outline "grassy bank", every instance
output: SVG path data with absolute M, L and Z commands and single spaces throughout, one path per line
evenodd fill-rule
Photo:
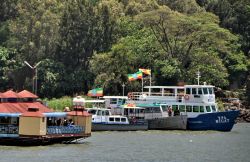
M 72 105 L 72 102 L 73 98 L 68 96 L 63 97 L 58 99 L 54 98 L 49 100 L 47 99 L 42 100 L 47 103 L 46 104 L 47 106 L 55 111 L 63 111 L 65 107 L 70 107 L 71 109 Z
M 47 106 L 55 111 L 63 111 L 65 107 L 69 107 L 71 110 L 73 103 L 73 97 L 68 96 L 64 96 L 64 97 L 56 99 L 57 98 L 49 99 L 43 99 L 43 102 L 45 102 Z M 90 98 L 87 96 L 81 96 L 87 100 L 90 100 L 94 98 Z M 90 107 L 93 106 L 89 103 L 87 103 L 86 106 Z

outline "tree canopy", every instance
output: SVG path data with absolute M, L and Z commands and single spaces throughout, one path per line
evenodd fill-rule
M 152 84 L 157 85 L 175 85 L 179 82 L 184 82 L 188 84 L 196 84 L 196 72 L 201 72 L 201 81 L 228 89 L 245 88 L 246 95 L 249 91 L 250 61 L 250 29 L 249 25 L 250 7 L 249 1 L 245 0 L 232 1 L 228 0 L 189 0 L 185 1 L 177 0 L 100 0 L 80 0 L 68 1 L 46 0 L 42 1 L 30 0 L 7 0 L 0 3 L 0 59 L 1 67 L 0 72 L 1 90 L 12 88 L 19 90 L 25 88 L 31 90 L 32 84 L 33 71 L 22 62 L 27 61 L 33 66 L 41 60 L 41 64 L 37 67 L 38 75 L 38 94 L 42 97 L 59 97 L 65 95 L 73 95 L 79 93 L 87 93 L 90 88 L 103 87 L 105 94 L 119 95 L 122 91 L 122 84 L 126 83 L 126 92 L 141 89 L 140 81 L 128 82 L 127 74 L 136 73 L 139 68 L 147 68 L 152 70 Z M 148 84 L 149 80 L 145 78 L 144 83 Z

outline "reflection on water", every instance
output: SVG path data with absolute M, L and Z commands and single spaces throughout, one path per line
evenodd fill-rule
M 43 161 L 51 161 L 55 162 L 68 161 L 135 161 L 204 161 L 249 161 L 250 145 L 250 124 L 244 123 L 236 125 L 231 132 L 203 131 L 146 131 L 124 132 L 94 132 L 91 137 L 82 141 L 77 144 L 57 144 L 48 146 L 26 147 L 0 146 L 0 154 L 1 156 L 0 161 L 13 161 L 17 162 L 28 161 L 38 162 Z

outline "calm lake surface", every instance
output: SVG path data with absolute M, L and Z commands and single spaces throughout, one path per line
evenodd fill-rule
M 80 162 L 113 161 L 169 161 L 178 162 L 193 161 L 202 162 L 207 161 L 236 162 L 245 162 L 250 161 L 250 124 L 244 123 L 237 123 L 231 132 L 203 131 L 146 131 L 124 132 L 93 132 L 91 137 L 78 144 L 57 144 L 48 146 L 26 147 L 0 146 L 0 161 L 9 162 L 37 162 L 46 161 L 60 162 L 65 161 Z

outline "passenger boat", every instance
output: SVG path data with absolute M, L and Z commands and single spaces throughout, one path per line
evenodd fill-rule
M 174 113 L 168 105 L 164 104 L 155 103 L 133 104 L 130 103 L 125 105 L 122 108 L 125 115 L 131 113 L 131 109 L 133 108 L 142 109 L 144 110 L 140 113 L 138 114 L 141 114 L 140 117 L 143 118 L 148 121 L 148 129 L 155 130 L 153 129 L 164 130 L 186 130 L 187 122 L 187 115 L 179 114 L 174 114 Z M 134 112 L 137 113 L 139 112 Z
M 125 116 L 119 115 L 112 115 L 110 109 L 102 108 L 91 108 L 87 110 L 89 112 L 88 113 L 92 114 L 92 131 L 129 131 L 146 130 L 148 129 L 148 125 L 146 121 L 145 120 L 141 120 L 134 118 L 129 118 Z
M 145 92 L 132 92 L 128 93 L 128 99 L 127 103 L 131 103 L 139 106 L 146 107 L 142 104 L 154 104 L 164 105 L 171 109 L 174 113 L 182 115 L 187 115 L 187 128 L 190 130 L 210 130 L 227 131 L 231 131 L 232 128 L 239 113 L 237 110 L 233 111 L 229 111 L 219 112 L 218 107 L 215 101 L 214 86 L 203 84 L 205 85 L 195 85 L 173 86 L 148 86 L 144 87 L 149 90 Z M 150 110 L 153 112 L 158 111 L 153 106 Z
M 18 93 L 10 90 L 4 93 L 0 93 L 0 144 L 7 145 L 43 145 L 55 143 L 71 142 L 79 139 L 83 139 L 91 136 L 91 115 L 84 110 L 76 109 L 72 111 L 66 112 L 54 112 L 46 106 L 37 100 L 38 96 L 35 95 L 30 92 L 25 90 Z M 73 126 L 65 123 L 69 121 L 74 122 Z

